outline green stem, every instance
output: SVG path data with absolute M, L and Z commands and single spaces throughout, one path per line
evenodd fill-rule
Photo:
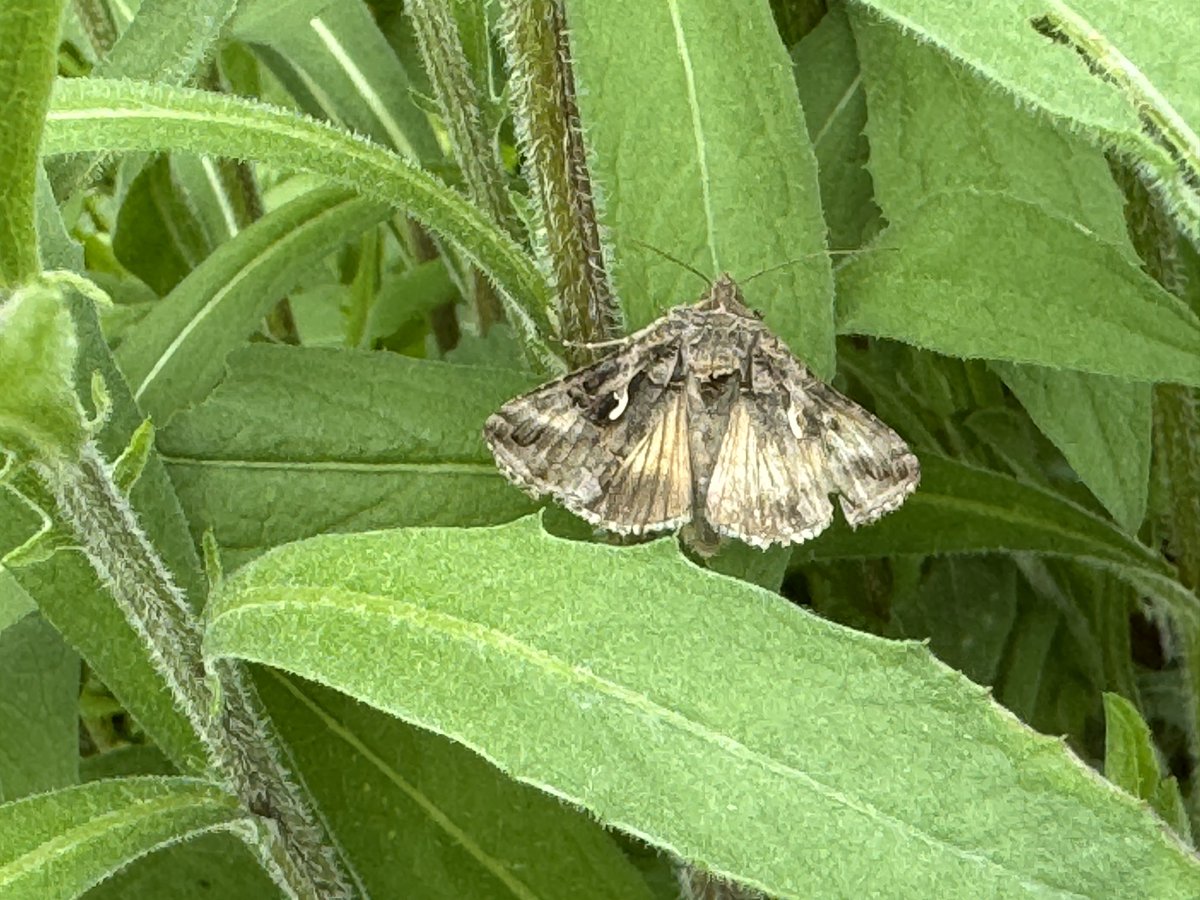
M 179 708 L 185 714 L 208 751 L 210 775 L 233 792 L 259 817 L 259 855 L 268 872 L 290 896 L 315 899 L 354 897 L 356 892 L 309 800 L 287 770 L 274 729 L 239 668 L 227 661 L 207 672 L 201 652 L 202 629 L 167 568 L 139 526 L 134 511 L 115 483 L 95 443 L 85 443 L 77 461 L 39 462 L 32 467 L 53 496 L 62 521 L 137 634 Z
M 59 27 L 63 10 L 63 0 L 5 0 L 0 6 L 0 108 L 0 224 L 0 288 L 15 287 L 32 280 L 41 270 L 36 227 L 35 191 L 39 146 L 52 83 L 55 76 Z
M 621 330 L 620 311 L 611 292 L 576 99 L 566 23 L 560 0 L 505 0 L 502 33 L 512 73 L 510 81 L 518 134 L 545 234 L 538 247 L 545 268 L 551 272 L 556 294 L 562 338 L 575 342 L 600 342 L 617 336 Z M 580 347 L 567 352 L 574 363 L 586 362 L 590 355 Z
M 413 23 L 424 63 L 440 108 L 452 151 L 463 176 L 469 198 L 515 239 L 521 239 L 521 227 L 505 185 L 506 178 L 495 144 L 486 128 L 481 97 L 463 48 L 457 22 L 446 0 L 410 0 L 405 7 Z M 503 310 L 495 294 L 485 280 L 472 279 L 477 316 L 483 330 L 502 317 Z

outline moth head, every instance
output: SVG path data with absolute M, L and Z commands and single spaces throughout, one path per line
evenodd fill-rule
M 761 315 L 747 306 L 740 288 L 731 275 L 727 272 L 721 274 L 711 285 L 701 301 L 700 308 L 707 310 L 716 310 L 728 312 L 749 318 L 757 318 L 761 319 Z

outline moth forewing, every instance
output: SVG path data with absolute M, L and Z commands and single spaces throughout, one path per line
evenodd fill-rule
M 551 495 L 571 511 L 599 527 L 625 535 L 674 530 L 691 520 L 701 534 L 709 530 L 760 547 L 801 543 L 824 530 L 832 520 L 831 492 L 840 493 L 840 505 L 851 526 L 867 523 L 898 507 L 917 485 L 920 465 L 899 436 L 875 417 L 812 375 L 743 303 L 735 281 L 723 274 L 695 306 L 678 307 L 623 342 L 607 357 L 504 404 L 485 424 L 484 435 L 504 475 L 532 494 Z

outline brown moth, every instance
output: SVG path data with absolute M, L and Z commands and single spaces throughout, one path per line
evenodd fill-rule
M 611 355 L 505 403 L 485 424 L 484 435 L 504 476 L 534 495 L 551 495 L 574 514 L 611 532 L 636 535 L 672 530 L 692 522 L 700 536 L 722 535 L 759 547 L 802 543 L 826 529 L 833 517 L 830 493 L 838 493 L 843 514 L 852 526 L 869 523 L 900 506 L 920 480 L 919 462 L 900 437 L 877 418 L 815 377 L 744 303 L 739 287 L 724 273 L 696 305 L 676 307 L 644 329 L 619 342 Z

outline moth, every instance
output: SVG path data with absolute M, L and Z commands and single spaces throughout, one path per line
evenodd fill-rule
M 676 307 L 642 330 L 618 342 L 608 356 L 507 402 L 485 423 L 484 436 L 504 476 L 535 496 L 550 495 L 582 519 L 613 533 L 638 535 L 674 530 L 690 523 L 702 540 L 729 536 L 760 548 L 801 543 L 822 532 L 833 520 L 832 494 L 837 494 L 843 514 L 851 526 L 866 524 L 899 507 L 919 483 L 920 465 L 903 440 L 884 423 L 813 375 L 745 304 L 740 288 L 728 274 L 722 274 L 695 305 Z

